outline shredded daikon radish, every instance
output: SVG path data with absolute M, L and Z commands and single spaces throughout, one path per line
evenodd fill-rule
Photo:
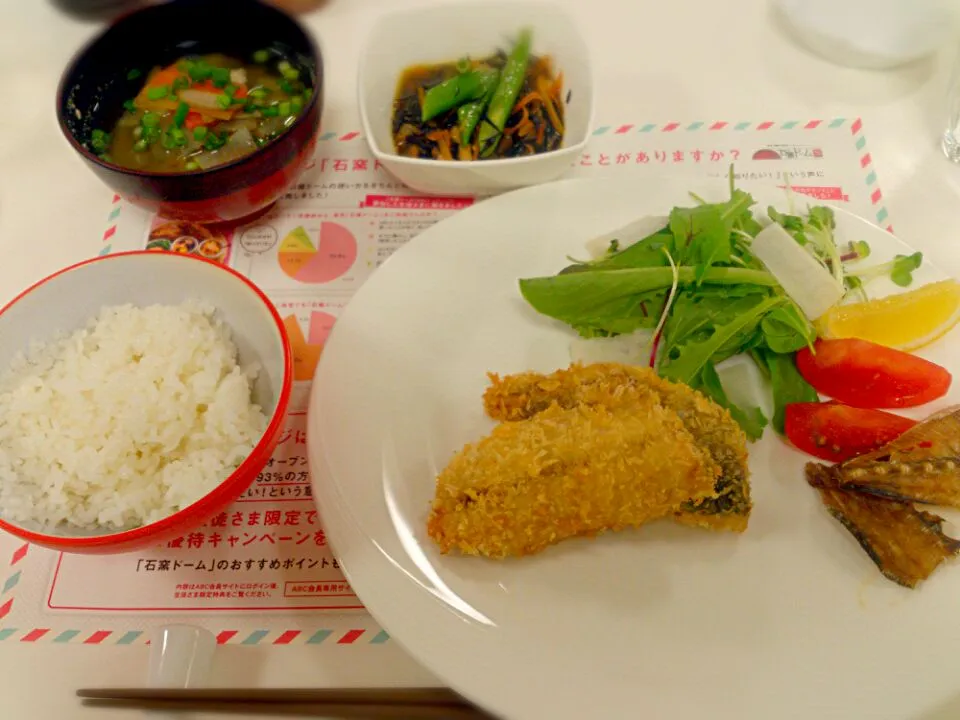
M 773 223 L 757 234 L 750 247 L 753 253 L 777 279 L 784 290 L 810 320 L 815 320 L 839 302 L 845 294 L 842 285 L 784 229 L 779 224 Z

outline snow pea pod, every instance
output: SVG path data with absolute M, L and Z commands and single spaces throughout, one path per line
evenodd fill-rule
M 421 111 L 422 122 L 426 122 L 435 117 L 464 103 L 480 99 L 486 92 L 491 82 L 496 83 L 490 77 L 497 72 L 493 70 L 482 70 L 478 69 L 461 73 L 427 90 L 425 94 Z
M 460 144 L 464 146 L 468 145 L 479 120 L 490 103 L 499 81 L 500 75 L 499 71 L 494 71 L 489 77 L 487 90 L 480 99 L 463 104 L 458 107 L 458 119 L 460 138 Z
M 499 82 L 490 103 L 485 120 L 480 126 L 478 140 L 480 157 L 489 157 L 494 152 L 522 87 L 529 61 L 532 35 L 530 29 L 523 29 L 516 44 L 506 62 Z

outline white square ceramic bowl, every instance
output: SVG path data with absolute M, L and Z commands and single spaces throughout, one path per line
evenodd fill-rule
M 594 93 L 588 49 L 573 20 L 560 8 L 549 2 L 511 2 L 503 0 L 474 0 L 467 2 L 432 4 L 383 15 L 376 21 L 361 55 L 358 97 L 364 133 L 374 156 L 397 178 L 412 189 L 431 194 L 456 195 L 494 193 L 554 180 L 567 170 L 585 147 L 593 121 Z M 391 135 L 392 105 L 401 71 L 412 64 L 448 62 L 468 54 L 475 57 L 491 54 L 498 48 L 509 49 L 512 39 L 525 26 L 533 30 L 532 51 L 535 55 L 549 54 L 554 60 L 556 69 L 563 72 L 566 104 L 563 142 L 559 150 L 526 157 L 465 162 L 407 158 L 396 155 Z

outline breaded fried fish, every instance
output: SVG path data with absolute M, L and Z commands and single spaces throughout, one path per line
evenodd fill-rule
M 745 434 L 726 409 L 687 386 L 662 379 L 651 369 L 614 363 L 597 363 L 584 366 L 579 364 L 548 374 L 530 372 L 503 377 L 491 373 L 491 385 L 484 394 L 486 413 L 495 420 L 515 421 L 532 417 L 555 402 L 566 409 L 581 406 L 601 406 L 609 409 L 628 408 L 653 394 L 664 408 L 675 413 L 698 445 L 704 448 L 721 469 L 713 495 L 698 501 L 690 499 L 674 516 L 678 522 L 710 529 L 743 532 L 747 527 L 752 506 L 750 494 L 747 445 Z
M 713 494 L 719 468 L 709 455 L 701 450 L 676 414 L 650 398 L 646 401 L 613 408 L 587 404 L 564 408 L 555 404 L 525 420 L 499 424 L 488 437 L 463 448 L 437 478 L 436 493 L 428 523 L 428 533 L 445 553 L 455 549 L 467 554 L 498 558 L 533 554 L 564 539 L 631 527 L 668 515 L 684 502 L 699 500 Z

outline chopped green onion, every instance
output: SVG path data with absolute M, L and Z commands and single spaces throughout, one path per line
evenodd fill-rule
M 287 101 L 279 102 L 278 108 L 279 114 L 283 116 L 290 115 L 291 111 L 291 103 Z
M 163 85 L 147 89 L 147 97 L 151 100 L 159 100 L 168 96 L 170 89 L 168 85 Z
M 163 136 L 162 145 L 168 150 L 172 150 L 175 148 L 182 147 L 187 144 L 187 135 L 179 128 L 170 128 Z
M 134 143 L 133 148 L 134 152 L 143 152 L 147 150 L 148 145 L 147 140 L 141 139 Z
M 124 109 L 130 112 L 135 112 L 137 108 L 133 100 L 129 99 L 123 102 Z
M 294 88 L 292 84 L 286 79 L 281 79 L 278 84 L 282 92 L 283 92 L 289 95 L 294 93 Z
M 247 113 L 251 113 L 255 112 L 258 106 L 253 102 L 247 99 L 243 107 L 243 112 Z
M 110 144 L 112 138 L 110 134 L 100 129 L 94 129 L 91 134 L 91 146 L 95 153 L 101 154 L 106 152 Z
M 154 127 L 158 125 L 160 121 L 160 117 L 157 113 L 151 112 L 146 112 L 141 119 L 141 124 L 145 127 Z
M 284 59 L 278 62 L 277 67 L 278 70 L 283 77 L 288 80 L 296 80 L 299 76 L 299 70 L 293 67 L 290 62 Z
M 308 103 L 309 102 L 312 96 L 313 91 L 312 88 L 306 88 L 303 92 L 304 103 Z
M 174 115 L 173 121 L 175 126 L 178 128 L 182 126 L 189 112 L 189 105 L 184 102 L 180 102 Z
M 225 134 L 221 136 L 214 132 L 210 132 L 206 136 L 203 142 L 204 147 L 208 150 L 216 150 L 220 148 L 225 144 L 227 139 Z
M 303 107 L 303 103 L 300 97 L 295 96 L 291 99 L 290 103 L 291 109 L 293 113 L 298 113 L 302 111 Z
M 230 72 L 228 68 L 214 67 L 211 72 L 211 78 L 214 85 L 221 88 L 227 85 L 230 80 Z
M 253 53 L 252 57 L 254 62 L 259 64 L 263 64 L 269 61 L 270 54 L 269 50 L 262 49 Z
M 206 63 L 198 60 L 198 61 L 191 63 L 188 73 L 193 81 L 198 82 L 203 82 L 211 76 L 213 69 Z
M 280 113 L 278 105 L 270 105 L 262 108 L 262 112 L 265 117 L 277 117 Z
M 127 79 L 132 81 L 138 79 L 142 74 L 140 70 L 136 69 L 130 69 L 127 74 Z
M 225 94 L 231 97 L 235 95 L 238 89 L 236 85 L 230 84 L 228 83 L 223 89 Z
M 100 155 L 100 159 L 105 162 L 112 162 L 112 158 L 108 153 L 104 153 Z
M 224 109 L 228 109 L 231 104 L 231 99 L 228 95 L 224 94 L 218 94 L 217 97 L 217 103 L 220 108 Z
M 160 136 L 160 128 L 157 126 L 148 127 L 144 126 L 142 130 L 142 137 L 150 142 L 157 140 Z
M 164 148 L 171 149 L 181 147 L 186 144 L 186 137 L 184 131 L 178 128 L 170 128 L 163 136 L 162 144 Z
M 249 92 L 248 95 L 256 99 L 264 99 L 267 95 L 269 91 L 263 87 L 257 87 Z
M 194 161 L 188 161 L 185 166 L 185 170 L 190 171 L 194 171 L 199 169 L 200 167 L 198 163 Z
M 208 128 L 204 126 L 196 126 L 193 131 L 193 136 L 195 140 L 200 141 L 204 139 L 208 132 Z
M 172 88 L 175 93 L 181 90 L 186 89 L 190 86 L 190 81 L 187 77 L 181 76 L 176 78 L 175 78 L 172 84 Z

